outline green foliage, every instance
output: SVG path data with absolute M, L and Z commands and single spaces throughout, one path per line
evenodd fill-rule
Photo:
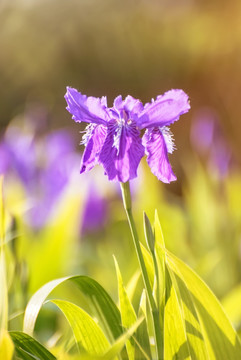
M 119 267 L 117 262 L 115 258 L 114 257 L 117 276 L 118 284 L 118 291 L 119 295 L 120 309 L 122 325 L 123 327 L 128 329 L 129 328 L 134 324 L 135 324 L 137 319 L 135 311 L 132 305 L 125 289 Z M 131 341 L 128 340 L 126 345 L 128 356 L 130 360 L 134 360 L 135 358 L 135 346 L 134 342 L 130 340 Z
M 198 276 L 185 264 L 164 248 L 162 236 L 156 236 L 155 240 L 162 250 L 162 256 L 165 260 L 166 274 L 165 278 L 166 282 L 165 295 L 164 316 L 164 358 L 171 359 L 175 356 L 178 358 L 188 357 L 198 359 L 210 358 L 211 359 L 239 359 L 241 355 L 241 346 L 237 335 L 218 301 L 212 292 Z M 155 223 L 156 234 L 161 233 L 160 225 L 157 217 Z M 174 341 L 171 340 L 174 334 Z
M 127 323 L 127 319 L 124 314 L 124 324 L 121 320 L 120 312 L 107 292 L 97 282 L 90 278 L 83 276 L 74 276 L 60 279 L 54 280 L 46 284 L 36 292 L 30 300 L 25 311 L 24 322 L 24 332 L 32 334 L 38 314 L 48 295 L 63 282 L 68 281 L 75 284 L 79 290 L 83 292 L 91 304 L 94 310 L 99 323 L 102 325 L 103 331 L 101 329 L 93 319 L 92 317 L 79 307 L 67 301 L 59 300 L 53 300 L 51 301 L 59 307 L 66 317 L 72 329 L 78 346 L 81 352 L 84 348 L 88 354 L 98 356 L 106 356 L 103 358 L 110 359 L 116 356 L 122 349 L 128 339 L 140 324 L 144 318 Z M 127 310 L 123 308 L 123 311 L 126 315 Z
M 23 331 L 32 335 L 38 314 L 47 296 L 57 287 L 61 284 L 66 281 L 72 282 L 87 297 L 93 308 L 97 317 L 104 327 L 108 337 L 111 340 L 116 338 L 122 334 L 120 315 L 119 311 L 115 304 L 103 287 L 94 280 L 85 276 L 71 276 L 51 281 L 46 284 L 36 292 L 30 300 L 25 311 Z
M 3 177 L 0 177 L 0 290 L 1 288 L 0 297 L 0 339 L 2 335 L 2 331 L 7 330 L 8 314 L 8 300 L 7 277 L 6 267 L 5 252 L 5 212 L 3 200 Z
M 13 319 L 12 304 L 7 304 L 7 298 L 11 299 L 11 282 L 17 280 L 12 277 L 9 286 L 8 262 L 25 259 L 33 277 L 37 275 L 35 280 L 30 281 L 28 290 L 31 294 L 34 288 L 48 277 L 53 278 L 68 257 L 66 249 L 73 244 L 72 239 L 68 244 L 68 232 L 72 237 L 75 227 L 71 230 L 71 210 L 74 214 L 73 223 L 76 227 L 76 216 L 79 202 L 77 198 L 75 203 L 66 208 L 66 214 L 60 212 L 55 225 L 36 234 L 36 242 L 31 245 L 32 238 L 27 241 L 25 237 L 21 239 L 21 257 L 1 258 L 0 265 L 1 305 L 0 312 L 2 316 L 2 336 L 0 346 L 0 356 L 7 360 L 12 358 L 14 343 L 16 357 L 23 359 L 40 359 L 57 358 L 61 360 L 78 360 L 80 351 L 82 359 L 90 360 L 127 359 L 131 360 L 156 359 L 155 344 L 155 328 L 153 322 L 152 310 L 141 280 L 139 267 L 128 264 L 133 258 L 128 238 L 121 216 L 118 224 L 119 236 L 123 243 L 114 249 L 118 256 L 118 262 L 124 271 L 122 275 L 116 260 L 116 266 L 118 289 L 118 301 L 113 293 L 112 273 L 104 271 L 100 266 L 95 265 L 99 271 L 90 275 L 103 279 L 104 287 L 89 276 L 69 276 L 50 281 L 40 288 L 31 298 L 25 311 L 23 332 L 7 332 L 8 324 L 7 306 Z M 192 269 L 179 259 L 180 255 L 185 252 L 187 244 L 182 236 L 183 232 L 179 235 L 175 215 L 172 219 L 174 228 L 170 234 L 171 225 L 165 219 L 165 209 L 172 207 L 163 202 L 160 208 L 165 230 L 168 234 L 168 249 L 170 244 L 171 235 L 176 231 L 172 251 L 166 250 L 162 230 L 156 213 L 153 228 L 146 214 L 144 218 L 144 231 L 147 247 L 141 244 L 141 249 L 145 262 L 161 331 L 162 358 L 166 360 L 181 359 L 216 359 L 221 360 L 241 358 L 241 348 L 238 336 L 230 321 L 231 320 L 237 329 L 240 325 L 240 285 L 224 298 L 222 303 L 230 319 L 229 320 L 219 302 L 210 289 Z M 208 221 L 208 227 L 202 230 L 201 235 L 197 232 L 193 238 L 200 245 L 203 235 L 202 253 L 205 254 L 205 243 L 211 233 L 215 232 L 209 254 L 202 258 L 202 263 L 197 263 L 194 252 L 190 251 L 185 254 L 189 263 L 194 264 L 198 270 L 210 279 L 212 268 L 216 271 L 220 263 L 230 264 L 231 258 L 222 256 L 230 245 L 225 241 L 218 243 L 220 227 L 216 234 L 215 227 L 222 217 L 224 206 L 217 211 L 218 205 L 214 195 L 212 201 L 212 215 L 216 221 Z M 188 198 L 188 207 L 198 229 L 203 225 L 200 217 L 205 211 L 205 203 L 212 191 L 203 174 L 195 175 L 205 197 L 200 195 L 197 202 L 203 202 L 200 207 L 194 200 L 195 192 Z M 234 229 L 238 228 L 240 222 L 239 213 L 239 203 L 230 182 L 226 185 L 231 223 Z M 113 245 L 98 241 L 94 245 L 96 253 L 105 262 Z M 45 311 L 49 311 L 55 320 L 54 333 L 50 333 L 50 329 L 41 331 L 42 324 L 46 327 Z M 97 262 L 90 244 L 81 244 L 83 250 L 88 246 L 90 251 L 88 260 L 93 256 L 92 262 Z M 58 261 L 55 269 L 50 266 L 58 246 Z M 60 293 L 61 300 L 46 300 L 49 297 Z M 134 274 L 125 287 L 124 281 L 130 273 Z M 109 241 L 115 230 L 111 221 L 107 228 L 112 230 Z M 9 252 L 11 243 L 4 242 L 4 248 Z M 57 311 L 47 304 L 54 303 L 61 311 Z M 67 294 L 65 286 L 75 289 Z M 103 287 L 109 289 L 109 284 L 111 289 L 110 296 Z M 86 253 L 79 256 L 82 262 Z M 123 257 L 127 249 L 131 253 Z M 239 233 L 235 230 L 236 241 Z M 42 245 L 44 240 L 43 253 L 41 253 Z M 61 312 L 66 316 L 68 325 Z M 178 258 L 172 254 L 178 252 Z M 109 262 L 103 265 L 108 268 Z M 61 226 L 57 225 L 61 218 Z M 45 270 L 41 274 L 42 266 Z M 220 276 L 220 283 L 224 280 Z M 37 318 L 39 322 L 35 328 Z M 90 265 L 89 272 L 93 270 Z
M 52 303 L 56 304 L 63 313 L 68 321 L 72 330 L 73 330 L 74 336 L 80 352 L 84 349 L 88 353 L 91 355 L 102 355 L 109 349 L 110 345 L 103 332 L 96 322 L 95 322 L 91 316 L 87 314 L 84 310 L 74 304 L 67 301 L 59 300 L 51 300 Z
M 241 300 L 241 285 L 239 285 L 236 287 L 222 299 L 222 304 L 225 310 L 233 324 L 240 329 L 241 319 L 241 306 L 240 308 Z
M 0 359 L 9 360 L 11 360 L 13 355 L 14 350 L 14 346 L 10 336 L 8 332 L 6 330 L 2 330 L 0 336 Z
M 15 346 L 15 350 L 20 359 L 25 360 L 54 360 L 57 358 L 52 354 L 43 346 L 37 341 L 29 335 L 22 332 L 15 331 L 11 331 L 10 334 Z

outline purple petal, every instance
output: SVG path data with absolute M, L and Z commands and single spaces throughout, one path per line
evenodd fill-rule
M 169 125 L 175 121 L 178 120 L 180 115 L 186 113 L 190 108 L 187 94 L 181 90 L 171 90 L 162 95 L 158 96 L 156 100 L 146 104 L 141 114 L 139 115 L 137 124 L 140 129 L 151 127 L 161 126 L 161 127 Z
M 98 124 L 105 124 L 109 119 L 109 115 L 107 106 L 106 101 L 106 97 L 98 98 L 92 97 L 88 97 L 85 95 L 83 95 L 74 88 L 67 87 L 67 91 L 65 95 L 65 98 L 68 105 L 66 109 L 72 114 L 72 118 L 77 122 L 81 122 L 81 121 Z
M 114 108 L 118 110 L 119 111 L 124 110 L 130 113 L 131 114 L 136 114 L 140 113 L 143 109 L 143 105 L 140 100 L 136 99 L 129 95 L 124 99 L 126 100 L 122 100 L 122 96 L 121 95 L 114 99 Z
M 82 158 L 81 165 L 80 173 L 82 173 L 91 170 L 95 165 L 99 163 L 99 156 L 100 152 L 105 140 L 106 136 L 107 128 L 101 125 L 99 125 L 91 124 L 87 126 L 87 131 L 83 138 L 83 143 L 85 143 L 86 147 Z
M 98 160 L 102 163 L 109 180 L 116 180 L 121 182 L 125 182 L 131 180 L 137 176 L 137 169 L 141 159 L 144 155 L 144 148 L 142 144 L 139 131 L 136 127 L 135 123 L 126 126 L 122 125 L 118 125 L 114 122 L 111 122 L 108 127 L 107 136 Z
M 143 143 L 146 149 L 147 159 L 148 164 L 150 167 L 153 174 L 160 180 L 165 183 L 168 183 L 177 179 L 173 172 L 168 158 L 168 150 L 166 142 L 162 132 L 159 128 L 154 128 L 152 129 L 147 129 L 143 137 Z

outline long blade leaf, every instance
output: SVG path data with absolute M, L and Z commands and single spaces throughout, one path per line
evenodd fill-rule
M 103 326 L 102 326 L 110 341 L 119 337 L 123 332 L 121 325 L 121 318 L 119 310 L 109 295 L 98 282 L 86 276 L 70 276 L 51 281 L 39 289 L 31 298 L 26 308 L 24 318 L 24 325 L 23 327 L 24 331 L 30 335 L 33 334 L 35 323 L 42 305 L 51 292 L 56 288 L 66 281 L 69 281 L 75 284 L 82 293 L 88 298 L 94 309 L 99 320 Z
M 91 355 L 96 355 L 101 356 L 111 347 L 103 332 L 96 322 L 95 322 L 91 316 L 82 309 L 76 305 L 70 302 L 62 300 L 51 300 L 52 303 L 56 304 L 63 313 L 68 321 L 74 334 L 75 339 L 81 353 L 83 348 Z
M 210 359 L 215 359 L 224 360 L 228 359 L 237 360 L 241 359 L 241 346 L 237 335 L 219 302 L 211 291 L 204 282 L 200 279 L 198 275 L 179 259 L 170 253 L 168 251 L 167 258 L 168 265 L 175 275 L 182 300 L 186 307 L 191 313 L 194 320 L 198 314 L 198 320 L 201 326 L 197 330 L 197 323 L 192 322 L 187 324 L 187 331 L 192 332 L 195 337 L 202 336 L 205 343 L 208 355 Z M 193 344 L 193 348 L 196 354 L 198 354 L 200 350 L 200 341 L 198 346 Z M 190 296 L 187 293 L 186 289 L 188 289 Z M 190 306 L 190 302 L 192 302 L 192 306 Z
M 46 348 L 33 338 L 27 334 L 17 331 L 11 331 L 9 333 L 13 341 L 15 346 L 15 350 L 18 356 L 23 360 L 56 360 L 56 357 L 46 349 Z

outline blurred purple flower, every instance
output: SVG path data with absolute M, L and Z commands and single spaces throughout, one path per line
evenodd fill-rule
M 186 113 L 190 108 L 187 95 L 181 90 L 170 90 L 163 95 L 158 97 L 150 103 L 144 105 L 138 100 L 129 95 L 123 100 L 119 95 L 115 100 L 112 108 L 107 107 L 106 97 L 98 98 L 83 95 L 75 89 L 68 87 L 65 97 L 67 104 L 67 110 L 72 114 L 72 118 L 77 122 L 84 122 L 89 123 L 81 143 L 85 145 L 85 150 L 82 158 L 81 173 L 91 170 L 97 164 L 102 164 L 109 180 L 116 180 L 122 182 L 129 181 L 137 176 L 137 169 L 141 159 L 146 151 L 147 157 L 147 161 L 153 173 L 160 180 L 168 183 L 176 179 L 168 159 L 168 153 L 172 153 L 174 148 L 172 136 L 167 126 L 178 120 L 180 115 Z M 141 139 L 140 130 L 146 129 L 143 139 Z
M 67 184 L 70 176 L 74 150 L 71 136 L 65 131 L 58 131 L 41 138 L 36 138 L 33 134 L 27 135 L 18 128 L 10 127 L 0 145 L 0 171 L 8 176 L 8 174 L 12 174 L 20 180 L 26 191 L 28 200 L 31 200 L 30 208 L 26 214 L 26 218 L 30 226 L 37 229 L 43 226 L 49 218 L 55 204 L 63 190 Z
M 14 171 L 24 184 L 27 186 L 31 183 L 32 180 L 35 175 L 35 166 L 34 166 L 36 154 L 35 153 L 35 148 L 33 140 L 33 136 L 26 134 L 20 132 L 18 127 L 10 127 L 6 135 L 2 141 L 0 146 L 1 150 L 0 170 L 4 173 L 6 173 L 10 171 Z
M 69 175 L 71 171 L 72 162 L 70 158 L 74 152 L 72 137 L 65 131 L 57 131 L 52 134 L 47 135 L 44 142 L 44 145 L 47 156 L 46 163 L 44 168 L 41 173 L 41 181 L 45 189 L 46 197 L 51 198 L 55 198 L 61 191 L 69 181 Z
M 73 150 L 73 142 L 71 136 L 65 131 L 60 130 L 46 136 L 42 141 L 41 146 L 43 151 L 45 151 L 44 162 L 42 168 L 39 163 L 35 165 L 38 167 L 38 174 L 35 180 L 37 185 L 36 192 L 35 204 L 29 212 L 29 218 L 32 226 L 39 228 L 43 226 L 49 218 L 50 215 L 54 209 L 56 202 L 69 181 L 71 172 L 74 148 Z
M 191 131 L 191 142 L 193 147 L 200 155 L 209 157 L 208 158 L 209 165 L 212 170 L 217 169 L 220 176 L 225 176 L 228 171 L 231 159 L 231 150 L 223 133 L 220 126 L 219 119 L 215 111 L 210 108 L 203 108 L 198 111 L 194 117 L 192 124 Z
M 107 218 L 108 209 L 108 205 L 106 199 L 102 196 L 101 196 L 99 192 L 96 191 L 94 186 L 92 184 L 89 189 L 88 195 L 86 201 L 84 210 L 82 218 L 82 225 L 81 232 L 83 236 L 87 233 L 96 231 L 103 227 L 105 225 Z
M 205 152 L 209 149 L 211 145 L 213 140 L 214 126 L 214 119 L 211 113 L 207 111 L 200 113 L 194 118 L 191 129 L 191 141 L 194 148 L 199 152 Z

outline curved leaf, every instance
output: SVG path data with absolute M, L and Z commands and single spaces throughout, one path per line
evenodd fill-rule
M 51 300 L 52 303 L 56 304 L 63 313 L 68 321 L 73 331 L 75 339 L 80 351 L 84 348 L 89 355 L 96 355 L 101 356 L 111 347 L 103 332 L 91 316 L 82 309 L 76 305 L 70 302 L 62 300 Z
M 229 359 L 236 360 L 241 359 L 241 346 L 237 335 L 219 302 L 213 293 L 194 271 L 179 259 L 166 250 L 160 224 L 156 213 L 155 222 L 155 249 L 158 260 L 158 266 L 159 274 L 165 274 L 165 305 L 162 311 L 164 322 L 164 340 L 165 358 L 171 359 L 178 358 L 182 359 L 187 358 L 199 360 L 207 359 L 212 360 L 216 359 L 223 360 Z
M 164 359 L 177 359 L 181 358 L 189 360 L 192 359 L 190 355 L 190 351 L 187 340 L 187 336 L 185 326 L 185 320 L 184 320 L 181 307 L 179 306 L 178 295 L 172 281 L 171 277 L 169 273 L 166 268 L 166 280 L 165 282 L 166 286 L 166 290 L 164 324 Z
M 121 274 L 116 258 L 114 257 L 116 271 L 117 275 L 118 285 L 118 289 L 120 308 L 121 315 L 122 325 L 125 329 L 130 327 L 135 323 L 137 319 L 135 311 L 127 294 L 125 287 L 124 287 L 122 278 Z M 135 354 L 135 346 L 134 342 L 130 340 L 131 341 L 128 340 L 126 344 L 126 348 L 128 353 L 129 360 L 134 360 Z
M 70 276 L 51 281 L 39 289 L 32 297 L 28 303 L 25 311 L 23 328 L 25 332 L 31 335 L 33 332 L 36 320 L 39 312 L 45 300 L 54 289 L 66 281 L 69 281 L 75 284 L 82 293 L 88 298 L 94 309 L 98 318 L 110 341 L 119 337 L 123 332 L 121 325 L 121 319 L 119 310 L 109 295 L 99 283 L 92 279 L 86 276 Z
M 175 276 L 176 282 L 176 286 L 179 292 L 183 306 L 186 310 L 183 316 L 185 320 L 187 333 L 192 334 L 193 339 L 195 339 L 195 343 L 191 343 L 189 338 L 192 348 L 198 359 L 202 359 L 204 355 L 200 355 L 200 349 L 203 348 L 204 354 L 207 352 L 209 359 L 215 359 L 224 360 L 228 359 L 237 360 L 241 359 L 241 346 L 238 337 L 229 320 L 223 310 L 218 300 L 205 283 L 200 279 L 198 275 L 179 259 L 167 251 L 167 266 L 172 271 Z M 203 343 L 205 341 L 205 347 Z
M 113 343 L 108 351 L 102 356 L 97 356 L 84 355 L 86 354 L 81 355 L 81 360 L 116 360 L 121 351 L 125 345 L 127 341 L 133 334 L 135 332 L 142 322 L 144 318 L 143 317 L 138 319 L 136 323 L 133 325 L 125 332 Z M 123 359 L 127 360 L 128 358 L 127 357 L 123 357 Z
M 149 360 L 151 359 L 151 354 L 150 341 L 148 333 L 148 325 L 147 310 L 146 295 L 145 290 L 144 288 L 141 296 L 139 308 L 138 313 L 138 317 L 144 316 L 144 320 L 137 329 L 135 341 L 136 341 L 137 345 L 135 349 L 135 356 L 136 360 L 146 359 Z
M 111 360 L 115 358 L 120 352 L 126 343 L 127 341 L 133 334 L 137 329 L 144 319 L 143 317 L 137 320 L 135 324 L 134 324 L 124 333 L 118 338 L 108 351 L 107 351 L 102 359 L 105 360 Z
M 11 331 L 9 333 L 13 341 L 15 346 L 15 350 L 18 356 L 23 360 L 56 360 L 56 357 L 51 353 L 42 345 L 37 341 L 27 334 L 17 331 Z
M 123 332 L 121 324 L 121 317 L 120 312 L 118 308 L 110 296 L 102 286 L 98 282 L 91 278 L 86 276 L 72 276 L 69 280 L 74 283 L 77 287 L 89 300 L 95 312 L 97 317 L 101 324 L 109 340 L 117 339 Z

